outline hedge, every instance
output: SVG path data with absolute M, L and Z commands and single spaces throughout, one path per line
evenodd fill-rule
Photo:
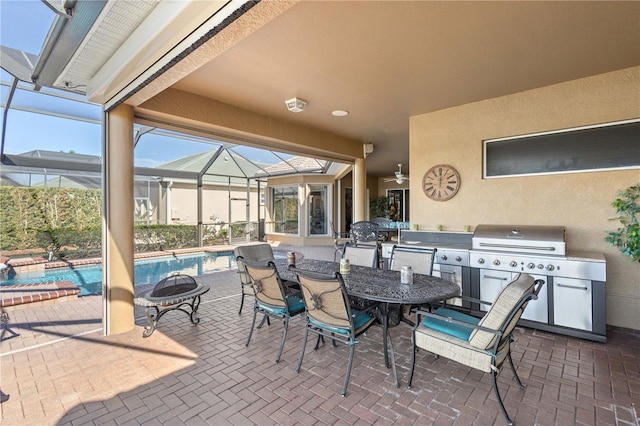
M 101 227 L 101 191 L 89 189 L 19 187 L 0 187 L 0 250 L 26 250 L 41 246 L 40 242 L 46 242 L 46 236 L 39 235 L 42 231 L 49 232 L 50 240 L 46 246 L 56 246 L 56 230 L 65 229 L 80 232 L 91 232 Z
M 15 251 L 22 250 L 35 251 L 40 247 L 48 256 L 52 255 L 58 258 L 71 258 L 100 256 L 102 240 L 101 225 L 101 191 L 88 189 L 19 187 L 0 187 L 0 251 Z M 134 226 L 134 251 L 139 252 L 174 249 L 197 246 L 197 225 L 188 225 L 146 224 Z M 246 222 L 235 222 L 228 227 L 216 226 L 203 226 L 203 244 L 208 245 L 224 242 L 229 236 L 238 238 L 245 235 Z M 253 235 L 257 231 L 257 223 L 250 223 L 250 230 Z

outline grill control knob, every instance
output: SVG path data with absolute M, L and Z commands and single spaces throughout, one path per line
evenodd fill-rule
M 508 264 L 512 267 L 516 267 L 517 266 L 517 262 L 516 261 L 512 261 Z
M 484 264 L 485 262 L 486 261 L 482 258 L 479 258 L 478 261 L 479 264 Z
M 549 271 L 553 271 L 555 269 L 554 265 L 550 264 L 548 265 L 547 265 L 546 269 Z
M 535 268 L 535 264 L 531 262 L 532 263 L 528 263 L 527 266 L 527 268 L 531 269 Z
M 444 262 L 445 261 L 449 258 L 445 255 L 442 255 L 441 258 Z
M 499 266 L 501 262 L 499 262 L 501 261 L 497 259 L 493 261 L 493 265 L 498 266 Z
M 544 265 L 542 264 L 538 264 L 537 267 L 539 269 L 544 269 Z
M 462 261 L 462 258 L 460 256 L 456 256 L 455 259 L 455 261 L 460 262 Z

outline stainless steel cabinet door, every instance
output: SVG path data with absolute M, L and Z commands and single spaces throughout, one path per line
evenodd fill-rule
M 455 283 L 460 287 L 462 295 L 462 266 L 447 265 L 443 265 L 435 263 L 433 267 L 433 271 L 432 275 L 436 276 Z M 462 302 L 460 298 L 447 299 L 447 303 L 453 305 L 462 306 Z
M 544 323 L 548 323 L 548 299 L 547 295 L 548 291 L 548 276 L 534 275 L 532 276 L 536 279 L 540 279 L 545 281 L 545 283 L 541 289 L 537 300 L 531 300 L 528 304 L 521 318 L 524 319 Z
M 484 269 L 480 269 L 480 299 L 487 302 L 493 302 L 503 287 L 510 283 L 512 279 L 512 273 L 508 271 L 499 271 Z M 481 304 L 479 308 L 483 311 L 487 311 L 490 309 L 490 305 L 485 304 Z
M 480 275 L 480 299 L 489 302 L 493 302 L 502 288 L 511 282 L 518 274 L 506 271 L 481 270 Z M 537 300 L 533 300 L 529 302 L 522 316 L 523 319 L 545 323 L 548 323 L 548 313 L 547 288 L 545 284 L 541 290 Z M 541 279 L 546 282 L 548 278 L 545 276 L 532 275 L 536 279 Z M 489 305 L 481 304 L 481 310 L 486 311 L 489 309 Z
M 569 327 L 583 330 L 592 331 L 592 282 L 588 280 L 575 279 L 558 277 L 554 279 L 553 291 L 554 299 L 554 322 L 556 325 Z

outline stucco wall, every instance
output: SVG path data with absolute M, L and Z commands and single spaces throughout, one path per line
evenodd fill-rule
M 197 191 L 194 184 L 190 184 L 174 183 L 171 189 L 170 201 L 171 203 L 171 212 L 173 223 L 188 224 L 197 224 Z M 214 218 L 218 218 L 224 222 L 228 221 L 229 209 L 229 195 L 227 187 L 217 187 L 204 185 L 202 205 L 203 209 L 202 218 L 204 224 L 213 223 Z M 244 200 L 233 200 L 231 208 L 231 222 L 246 220 L 246 205 Z M 257 207 L 258 204 L 257 191 L 253 188 L 250 194 L 250 221 L 256 221 L 258 216 Z M 231 198 L 238 198 L 242 199 L 246 198 L 246 189 L 237 188 L 231 191 Z M 261 218 L 264 219 L 264 214 L 261 212 Z
M 623 70 L 413 117 L 410 121 L 411 218 L 423 229 L 434 229 L 437 224 L 443 224 L 445 229 L 460 230 L 467 224 L 474 226 L 481 223 L 559 225 L 565 226 L 569 250 L 584 250 L 604 253 L 607 263 L 606 307 L 608 324 L 640 330 L 640 266 L 608 245 L 603 239 L 607 231 L 615 229 L 618 224 L 609 220 L 615 214 L 610 204 L 617 196 L 617 191 L 640 182 L 640 169 L 492 179 L 482 179 L 482 140 L 609 122 L 640 117 L 640 66 Z M 430 201 L 421 190 L 422 176 L 432 166 L 440 163 L 450 164 L 460 172 L 461 188 L 454 198 L 446 202 Z

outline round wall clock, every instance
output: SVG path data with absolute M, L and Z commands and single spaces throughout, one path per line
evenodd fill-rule
M 449 165 L 443 164 L 442 164 L 431 167 L 425 174 L 423 178 L 422 185 L 423 190 L 427 197 L 436 201 L 445 201 L 450 199 L 457 194 L 460 187 L 460 176 L 456 169 Z

